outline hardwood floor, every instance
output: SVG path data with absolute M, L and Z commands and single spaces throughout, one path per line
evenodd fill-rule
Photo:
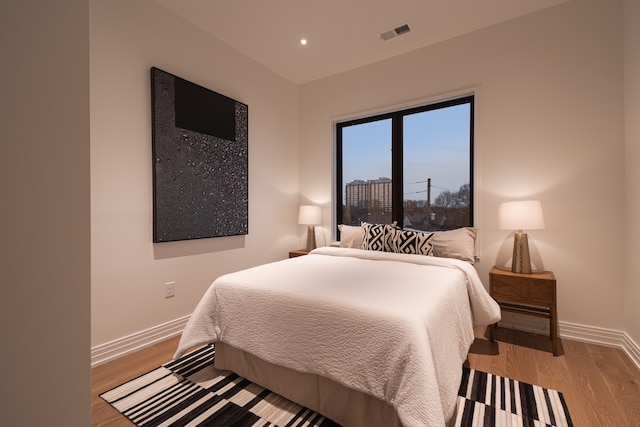
M 563 339 L 560 346 L 560 356 L 554 357 L 551 353 L 551 340 L 546 336 L 499 328 L 496 332 L 496 343 L 490 343 L 484 335 L 484 330 L 478 330 L 466 364 L 475 369 L 558 390 L 564 393 L 575 427 L 603 427 L 640 426 L 640 372 L 621 350 Z M 92 426 L 129 427 L 133 425 L 99 397 L 100 393 L 147 372 L 171 359 L 177 346 L 178 338 L 173 338 L 92 369 Z
M 473 345 L 468 358 L 468 365 L 473 368 L 560 391 L 564 394 L 573 422 L 575 426 L 596 427 L 640 426 L 640 372 L 622 350 L 565 339 L 560 340 L 560 356 L 554 357 L 551 352 L 551 341 L 547 335 L 539 335 L 501 328 L 496 329 L 496 343 L 491 343 L 481 334 L 476 331 L 476 340 Z

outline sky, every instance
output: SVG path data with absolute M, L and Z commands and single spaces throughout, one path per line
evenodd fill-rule
M 462 185 L 470 182 L 469 176 L 470 170 L 469 118 L 470 104 L 464 104 L 413 114 L 404 118 L 404 200 L 426 200 L 426 178 L 431 178 L 432 189 L 431 198 L 433 202 L 439 193 L 445 189 L 456 193 Z M 391 118 L 343 128 L 343 185 L 358 179 L 365 180 L 391 177 Z

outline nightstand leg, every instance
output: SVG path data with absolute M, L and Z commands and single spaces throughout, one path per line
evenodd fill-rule
M 550 320 L 550 334 L 552 342 L 552 350 L 554 356 L 558 356 L 558 331 L 557 314 L 557 310 L 555 306 L 551 307 Z

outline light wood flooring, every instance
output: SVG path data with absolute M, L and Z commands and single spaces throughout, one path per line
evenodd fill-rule
M 496 332 L 497 343 L 491 343 L 484 337 L 484 330 L 478 330 L 466 364 L 472 368 L 561 391 L 565 396 L 574 425 L 580 427 L 640 427 L 640 372 L 621 350 L 564 339 L 561 340 L 560 356 L 554 357 L 551 353 L 551 342 L 547 336 L 527 333 L 500 328 Z M 128 380 L 143 374 L 170 360 L 177 346 L 178 338 L 173 338 L 96 367 L 92 369 L 92 426 L 131 427 L 131 423 L 101 399 L 98 395 Z

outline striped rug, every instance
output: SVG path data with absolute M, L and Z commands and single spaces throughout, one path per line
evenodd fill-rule
M 168 426 L 175 427 L 209 426 L 340 427 L 336 423 L 311 410 L 300 406 L 229 371 L 219 371 L 213 367 L 214 347 L 210 344 L 100 395 L 107 402 L 136 425 L 142 427 Z M 471 369 L 463 368 L 463 378 L 460 387 L 455 418 L 455 426 L 559 426 L 573 426 L 562 393 Z

